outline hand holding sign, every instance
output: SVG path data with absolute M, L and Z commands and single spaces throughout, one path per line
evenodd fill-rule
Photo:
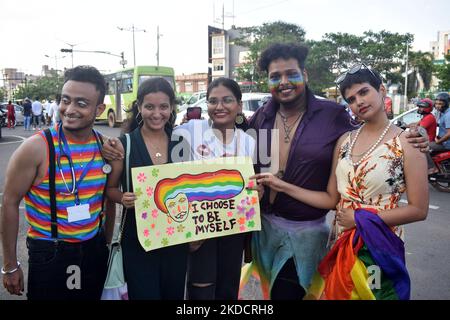
M 260 230 L 259 203 L 254 181 L 250 181 L 249 177 L 254 174 L 251 158 L 238 157 L 234 158 L 224 158 L 148 167 L 132 168 L 133 184 L 136 196 L 136 217 L 138 237 L 142 246 L 147 251 L 171 245 L 238 233 Z M 154 192 L 142 192 L 150 189 Z

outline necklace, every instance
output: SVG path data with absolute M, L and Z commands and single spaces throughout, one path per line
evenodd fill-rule
M 159 147 L 158 147 L 155 145 L 157 144 L 153 145 L 155 149 L 155 158 L 160 158 L 162 157 L 162 153 L 160 151 Z
M 154 142 L 149 141 L 150 146 L 148 146 L 148 149 L 149 153 L 154 154 L 155 160 L 159 162 L 163 156 L 163 152 L 160 147 L 157 143 L 152 143 Z
M 300 113 L 295 121 L 290 125 L 287 124 L 288 118 L 290 118 L 286 116 L 279 111 L 278 112 L 279 114 L 282 119 L 283 127 L 285 136 L 284 137 L 284 142 L 286 143 L 290 143 L 291 139 L 290 135 L 297 122 L 299 121 L 303 114 L 303 112 L 300 112 Z
M 361 158 L 359 161 L 355 162 L 352 161 L 351 156 L 352 151 L 358 137 L 364 125 L 361 126 L 357 131 L 354 139 L 351 143 L 347 152 L 347 160 L 355 167 L 359 166 L 366 158 L 369 154 L 370 155 L 381 142 L 387 133 L 391 125 L 391 123 L 389 123 L 383 131 L 382 133 L 374 144 L 364 153 L 363 153 Z

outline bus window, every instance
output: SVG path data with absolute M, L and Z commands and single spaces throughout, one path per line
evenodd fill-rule
M 173 89 L 174 89 L 174 84 L 173 77 L 165 76 L 156 76 L 144 75 L 140 75 L 139 78 L 139 85 L 146 80 L 152 78 L 162 77 L 163 78 L 170 84 Z
M 122 84 L 121 93 L 125 93 L 132 92 L 133 90 L 133 79 L 131 78 L 125 78 L 127 79 L 122 79 Z
M 103 78 L 105 78 L 106 86 L 106 93 L 109 95 L 115 95 L 116 92 L 115 87 L 115 80 L 113 75 L 107 75 Z

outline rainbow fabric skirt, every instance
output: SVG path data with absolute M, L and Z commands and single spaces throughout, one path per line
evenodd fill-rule
M 314 277 L 305 299 L 338 300 L 410 300 L 410 279 L 406 269 L 404 244 L 374 211 L 363 209 L 356 209 L 355 214 L 356 228 L 344 232 L 320 264 L 317 272 Z

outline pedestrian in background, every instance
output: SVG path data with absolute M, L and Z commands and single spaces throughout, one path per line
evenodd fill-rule
M 43 110 L 43 116 L 42 114 L 43 124 L 45 126 L 49 126 L 51 122 L 51 119 L 49 115 L 49 112 L 51 105 L 50 97 L 42 102 Z
M 435 107 L 439 112 L 438 129 L 438 133 L 435 141 L 431 143 L 431 150 L 436 151 L 450 150 L 450 110 L 449 106 L 450 100 L 449 94 L 445 92 L 442 93 L 440 93 L 436 96 L 435 103 Z
M 25 131 L 30 131 L 31 129 L 32 110 L 32 104 L 30 99 L 26 98 L 25 99 L 23 105 L 24 126 L 24 128 Z
M 60 106 L 61 96 L 60 94 L 56 94 L 55 99 L 51 104 L 48 111 L 48 115 L 50 120 L 50 125 L 55 126 L 53 125 L 59 124 L 60 120 L 60 116 L 59 112 Z
M 9 129 L 14 129 L 15 127 L 15 123 L 16 119 L 15 114 L 15 108 L 11 101 L 12 100 L 9 100 L 7 106 L 7 125 Z
M 41 123 L 42 119 L 43 109 L 41 102 L 39 101 L 39 97 L 36 97 L 34 102 L 32 104 L 33 124 L 33 130 L 36 130 L 38 127 L 38 130 L 41 130 Z

